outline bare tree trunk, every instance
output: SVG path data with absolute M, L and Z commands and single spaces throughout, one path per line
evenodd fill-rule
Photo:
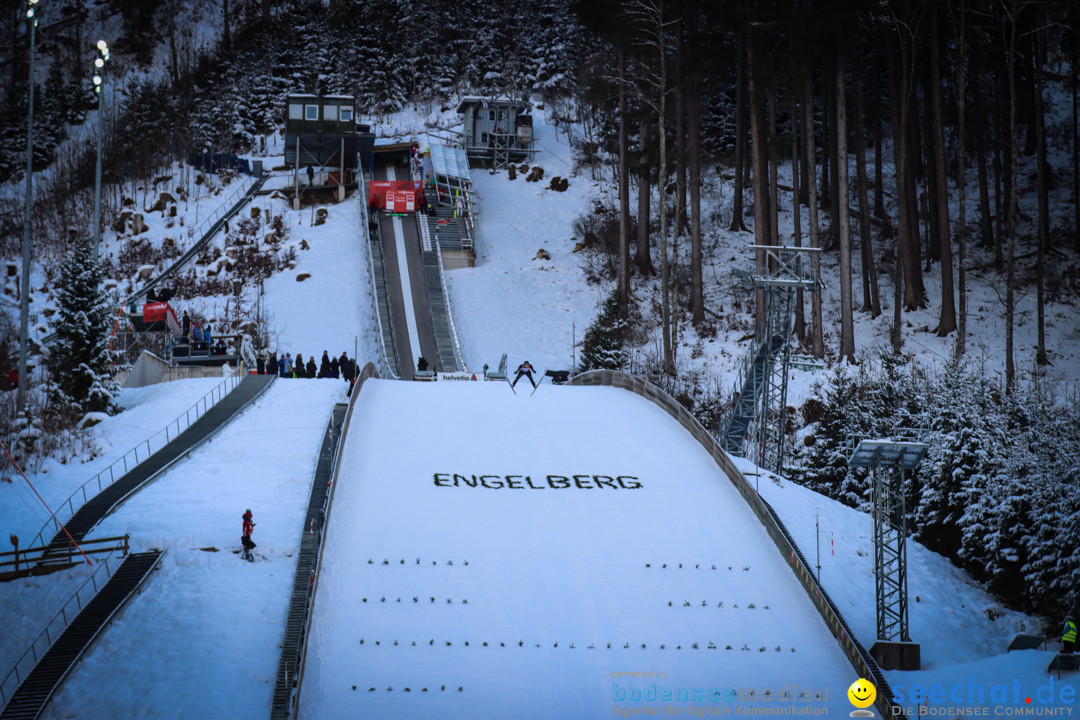
M 778 224 L 778 205 L 779 201 L 778 186 L 778 170 L 777 163 L 771 158 L 771 152 L 766 152 L 765 156 L 769 169 L 770 207 L 770 232 L 771 244 L 781 245 Z M 778 96 L 775 90 L 770 94 L 768 109 L 768 132 L 765 144 L 766 151 L 770 148 L 773 140 L 776 136 L 776 104 Z
M 798 110 L 795 93 L 792 92 L 790 103 L 792 171 L 792 197 L 793 245 L 797 247 L 802 247 L 801 226 L 801 207 L 800 202 L 801 190 L 800 177 L 805 174 L 805 162 L 800 163 L 798 115 Z M 804 292 L 801 287 L 796 290 L 795 304 L 794 331 L 796 336 L 800 341 L 805 338 L 805 329 Z
M 862 310 L 871 314 L 875 318 L 881 313 L 877 274 L 874 258 L 866 171 L 863 90 L 861 79 L 861 62 L 857 56 L 852 60 L 855 100 L 855 142 L 857 191 L 859 199 L 859 212 L 862 276 L 863 302 Z
M 1048 189 L 1049 166 L 1048 168 L 1045 134 L 1044 93 L 1045 38 L 1044 34 L 1045 18 L 1040 11 L 1040 28 L 1036 30 L 1034 39 L 1036 48 L 1034 73 L 1035 77 L 1034 89 L 1035 93 L 1034 114 L 1037 162 L 1038 227 L 1036 277 L 1037 303 L 1037 344 L 1036 363 L 1040 366 L 1046 366 L 1051 364 L 1046 352 L 1045 331 L 1045 258 L 1049 243 L 1050 217 Z
M 743 138 L 746 134 L 746 115 L 747 115 L 745 86 L 746 80 L 745 43 L 740 32 L 737 42 L 738 63 L 736 81 L 737 90 L 736 95 L 736 135 L 734 151 L 735 155 L 734 161 L 735 170 L 732 218 L 730 231 L 746 231 L 744 220 L 743 197 L 744 193 L 743 172 L 743 166 L 745 162 Z
M 629 305 L 631 296 L 630 280 L 629 185 L 629 172 L 627 114 L 625 73 L 625 60 L 623 50 L 620 46 L 617 50 L 617 59 L 619 74 L 619 162 L 618 178 L 619 198 L 619 271 L 618 283 L 620 298 L 626 309 Z
M 956 319 L 951 240 L 946 173 L 942 102 L 937 8 L 933 5 L 930 10 L 930 101 L 933 119 L 932 133 L 937 207 L 938 235 L 940 239 L 939 252 L 941 264 L 941 304 L 937 336 L 943 337 L 956 330 Z
M 673 134 L 675 154 L 676 176 L 676 205 L 674 215 L 674 229 L 673 236 L 677 238 L 685 233 L 687 225 L 686 200 L 687 193 L 686 180 L 687 153 L 686 146 L 686 114 L 685 109 L 686 101 L 685 80 L 685 46 L 681 31 L 677 43 L 676 68 L 677 78 L 674 84 L 675 126 Z M 678 25 L 682 29 L 683 23 L 681 19 Z
M 898 354 L 902 346 L 901 323 L 902 297 L 906 286 L 905 275 L 908 267 L 906 245 L 910 244 L 910 217 L 908 208 L 906 175 L 908 174 L 906 117 L 908 109 L 907 80 L 905 76 L 906 57 L 902 50 L 903 41 L 900 37 L 900 60 L 896 56 L 898 52 L 895 47 L 889 49 L 890 100 L 894 141 L 894 157 L 898 228 L 895 251 L 893 319 L 890 334 L 891 348 Z
M 1005 73 L 997 73 L 999 81 L 996 118 L 997 122 L 997 132 L 992 144 L 995 148 L 994 176 L 995 188 L 994 196 L 996 225 L 995 240 L 995 265 L 999 270 L 1005 266 L 1004 254 L 1005 232 L 1008 211 L 1006 207 L 1007 199 L 1012 193 L 1010 175 L 1006 167 L 1007 160 L 1006 155 L 1012 141 L 1006 138 L 1008 130 L 1008 104 L 1011 94 L 1008 86 L 1008 69 L 1006 61 Z
M 837 160 L 836 166 L 837 192 L 835 196 L 835 213 L 838 229 L 840 265 L 841 311 L 840 357 L 853 364 L 856 360 L 854 339 L 851 264 L 851 245 L 848 202 L 848 178 L 846 104 L 844 81 L 844 64 L 842 56 L 834 59 L 834 85 L 836 113 L 835 120 L 835 144 Z
M 658 173 L 661 273 L 663 357 L 663 371 L 668 375 L 674 377 L 675 373 L 670 293 L 671 277 L 667 243 L 668 226 L 666 188 L 667 167 L 666 116 L 667 74 L 663 9 L 662 1 L 656 3 L 656 24 L 658 59 L 660 72 L 657 115 L 660 159 Z
M 747 30 L 747 41 L 748 85 L 750 100 L 751 149 L 753 170 L 754 228 L 755 244 L 759 246 L 772 245 L 770 199 L 768 183 L 768 155 L 766 146 L 765 131 L 766 120 L 764 91 L 759 75 L 755 42 L 751 30 Z M 755 311 L 756 327 L 761 328 L 765 321 L 765 311 L 762 290 L 755 293 Z M 757 249 L 756 254 L 756 266 L 759 272 L 765 271 L 765 250 Z
M 1080 83 L 1080 43 L 1074 43 L 1073 57 L 1071 65 L 1072 75 L 1072 147 L 1074 228 L 1074 250 L 1080 254 L 1080 105 L 1078 105 L 1078 95 Z
M 229 0 L 223 0 L 223 46 L 225 51 L 228 52 L 231 50 L 230 16 L 229 7 Z
M 640 123 L 641 151 L 642 155 L 638 186 L 638 237 L 635 262 L 642 276 L 647 276 L 653 273 L 650 255 L 650 219 L 651 193 L 648 146 L 649 126 L 647 115 L 642 113 Z
M 961 358 L 966 352 L 967 316 L 966 280 L 966 99 L 966 0 L 960 0 L 957 45 L 959 56 L 957 67 L 957 161 L 958 217 L 957 225 L 958 255 L 957 279 L 958 283 L 958 329 L 955 347 L 955 355 Z
M 1006 272 L 1006 319 L 1005 374 L 1007 394 L 1012 395 L 1015 389 L 1014 343 L 1015 285 L 1016 178 L 1017 174 L 1016 121 L 1015 76 L 1016 5 L 1015 1 L 1012 5 L 1013 13 L 1008 21 L 1007 57 L 1006 61 L 1007 67 L 1008 94 L 1009 166 L 1006 176 L 1009 191 L 1006 201 L 1006 227 L 1005 231 L 1007 247 Z
M 977 143 L 976 152 L 980 202 L 981 245 L 985 247 L 993 247 L 996 243 L 993 226 L 993 213 L 991 208 L 987 168 L 987 150 L 985 140 L 986 129 L 984 127 L 976 136 Z
M 696 325 L 705 322 L 705 306 L 703 296 L 703 277 L 701 237 L 701 201 L 700 196 L 701 182 L 700 121 L 700 71 L 697 64 L 699 43 L 697 36 L 699 26 L 698 21 L 698 0 L 689 0 L 687 10 L 689 19 L 688 48 L 689 59 L 694 65 L 689 74 L 688 119 L 689 180 L 691 223 L 691 275 L 690 308 L 692 322 Z
M 813 100 L 811 80 L 807 77 L 803 82 L 803 130 L 805 141 L 809 199 L 809 235 L 811 248 L 820 248 L 818 213 L 816 158 L 813 128 Z M 812 353 L 815 358 L 820 359 L 824 358 L 821 293 L 820 291 L 811 293 Z M 820 261 L 818 252 L 810 252 L 811 266 L 814 277 L 820 278 Z

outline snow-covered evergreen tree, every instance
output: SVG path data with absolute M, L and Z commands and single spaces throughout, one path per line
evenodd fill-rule
M 74 249 L 63 265 L 57 295 L 58 312 L 53 324 L 55 339 L 50 349 L 48 365 L 52 375 L 52 400 L 70 408 L 75 412 L 113 412 L 117 410 L 114 400 L 118 387 L 112 377 L 108 348 L 111 326 L 112 304 L 101 288 L 103 274 L 90 237 L 82 237 L 76 241 Z
M 597 369 L 619 369 L 625 366 L 626 358 L 626 343 L 629 324 L 623 312 L 617 289 L 605 299 L 600 313 L 586 331 L 582 344 L 581 354 L 578 371 L 582 372 Z

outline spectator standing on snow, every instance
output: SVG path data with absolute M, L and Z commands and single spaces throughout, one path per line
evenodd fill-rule
M 279 360 L 279 373 L 281 378 L 288 378 L 292 367 L 292 360 L 291 353 L 288 353 Z
M 318 370 L 318 378 L 325 378 L 329 377 L 330 369 L 330 363 L 327 350 L 324 350 Z
M 260 353 L 257 358 L 257 375 L 264 375 L 266 372 L 266 363 L 265 356 Z
M 318 375 L 318 371 L 314 359 L 313 354 L 309 359 L 306 365 L 306 371 L 305 376 L 309 379 L 315 379 Z
M 185 309 L 182 319 L 182 332 L 185 343 L 190 343 L 190 333 L 191 321 L 188 313 Z
M 305 368 L 302 356 L 301 354 L 297 354 L 294 369 L 294 377 L 299 378 L 305 378 Z
M 279 371 L 278 366 L 278 362 L 276 352 L 271 352 L 267 361 L 266 366 L 266 370 L 267 374 L 278 374 Z
M 337 357 L 333 357 L 330 361 L 330 377 L 335 379 L 339 378 L 339 373 L 340 367 L 339 362 Z
M 252 512 L 249 507 L 242 516 L 242 539 L 243 553 L 242 558 L 249 561 L 255 561 L 251 551 L 256 546 L 251 537 L 255 524 L 253 520 Z

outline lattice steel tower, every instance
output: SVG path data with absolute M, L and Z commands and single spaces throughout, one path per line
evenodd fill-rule
M 920 660 L 919 646 L 911 641 L 908 617 L 908 596 L 905 517 L 906 506 L 902 490 L 906 473 L 910 473 L 924 457 L 929 446 L 923 443 L 896 439 L 860 440 L 849 461 L 849 467 L 866 467 L 871 469 L 874 525 L 874 557 L 877 641 L 870 652 L 884 669 L 919 670 Z
M 798 289 L 816 293 L 822 285 L 812 271 L 809 256 L 820 249 L 751 245 L 759 254 L 759 264 L 754 274 L 736 272 L 748 282 L 751 291 L 761 291 L 764 298 L 764 321 L 757 330 L 753 344 L 743 363 L 735 386 L 732 407 L 721 435 L 721 443 L 728 452 L 748 458 L 760 466 L 778 473 L 782 471 L 786 414 L 787 371 L 790 359 L 790 339 L 793 327 L 793 304 Z

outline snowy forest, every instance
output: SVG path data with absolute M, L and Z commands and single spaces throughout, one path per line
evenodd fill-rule
M 375 121 L 406 106 L 440 109 L 467 93 L 529 95 L 576 128 L 580 164 L 612 177 L 618 198 L 595 233 L 612 296 L 583 351 L 590 367 L 623 367 L 643 316 L 658 317 L 663 356 L 643 374 L 672 389 L 680 321 L 707 337 L 725 323 L 724 308 L 707 308 L 701 259 L 713 226 L 750 231 L 756 245 L 808 245 L 839 261 L 840 328 L 834 336 L 824 324 L 820 292 L 798 300 L 793 341 L 814 356 L 849 369 L 832 375 L 820 398 L 793 412 L 794 478 L 818 491 L 857 507 L 869 504 L 867 478 L 846 467 L 846 441 L 855 434 L 890 435 L 905 427 L 926 427 L 931 453 L 907 487 L 908 523 L 916 538 L 972 573 L 1012 606 L 1053 616 L 1080 606 L 1080 407 L 1040 371 L 1064 356 L 1045 341 L 1044 322 L 1049 306 L 1073 316 L 1080 293 L 1080 77 L 1080 5 L 1066 0 L 875 0 L 715 3 L 698 0 L 525 0 L 515 3 L 433 0 L 306 3 L 228 1 L 198 7 L 175 0 L 104 3 L 123 33 L 110 45 L 128 68 L 123 91 L 106 111 L 105 225 L 120 211 L 120 201 L 192 151 L 249 152 L 283 123 L 281 98 L 288 92 L 351 94 Z M 43 173 L 33 215 L 37 260 L 58 267 L 90 224 L 94 150 L 81 125 L 97 104 L 88 84 L 91 8 L 81 1 L 50 10 L 54 31 L 40 50 L 49 60 L 35 97 L 34 167 Z M 21 3 L 7 4 L 2 25 L 9 38 L 0 122 L 0 181 L 15 187 L 23 175 L 27 102 L 26 41 Z M 998 288 L 1005 322 L 1004 354 L 989 368 L 967 356 L 967 282 L 974 271 Z M 926 368 L 906 359 L 907 312 L 933 307 L 937 334 L 955 339 L 953 356 L 942 367 Z M 857 344 L 852 317 L 891 313 L 889 352 L 868 357 Z M 3 195 L 0 256 L 17 258 L 23 214 L 15 191 Z M 1016 298 L 1031 294 L 1037 298 L 1038 344 L 1019 348 L 1013 337 Z M 712 174 L 734 182 L 733 211 L 719 218 L 702 192 Z M 714 431 L 724 403 L 679 396 Z M 6 313 L 0 328 L 0 360 L 6 368 L 17 351 L 17 333 Z M 202 44 L 187 19 L 212 17 L 221 34 Z M 792 234 L 781 234 L 778 213 L 794 209 Z M 691 248 L 685 266 L 674 264 L 673 245 Z M 791 184 L 778 181 L 779 167 L 791 167 Z M 932 294 L 923 279 L 939 276 Z

